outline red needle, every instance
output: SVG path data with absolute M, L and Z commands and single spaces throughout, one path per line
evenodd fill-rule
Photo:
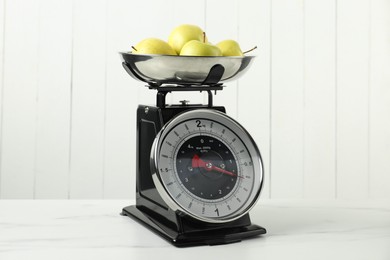
M 221 173 L 231 176 L 235 177 L 238 175 L 236 174 L 231 172 L 215 166 L 210 163 L 211 162 L 207 163 L 203 160 L 196 154 L 195 154 L 192 159 L 192 167 L 195 168 L 203 168 L 207 170 L 208 171 L 214 170 Z

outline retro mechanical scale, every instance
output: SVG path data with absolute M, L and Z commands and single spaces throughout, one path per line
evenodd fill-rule
M 123 208 L 122 214 L 131 217 L 167 240 L 176 246 L 212 245 L 236 242 L 266 233 L 263 227 L 252 224 L 248 212 L 255 204 L 259 197 L 263 182 L 263 166 L 259 150 L 248 132 L 237 122 L 227 115 L 224 106 L 213 106 L 213 93 L 224 89 L 223 82 L 238 78 L 248 69 L 253 60 L 254 56 L 236 57 L 204 57 L 149 55 L 122 53 L 122 65 L 129 75 L 136 79 L 147 83 L 149 89 L 157 91 L 156 106 L 139 105 L 137 112 L 137 157 L 136 180 L 136 204 Z M 171 105 L 166 104 L 166 94 L 177 91 L 194 92 L 208 92 L 208 104 L 189 104 L 184 100 L 181 104 Z

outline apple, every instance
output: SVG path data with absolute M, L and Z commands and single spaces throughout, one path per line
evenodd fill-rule
M 204 34 L 202 29 L 198 26 L 189 24 L 183 24 L 173 29 L 169 36 L 168 41 L 168 43 L 173 49 L 178 54 L 180 54 L 183 47 L 186 43 L 192 40 L 203 41 Z
M 242 56 L 244 55 L 241 49 L 239 43 L 234 40 L 224 40 L 215 45 L 221 50 L 222 56 Z
M 169 55 L 177 55 L 176 53 L 168 43 L 160 39 L 156 38 L 147 38 L 138 43 L 134 46 L 132 46 L 133 49 L 132 53 L 137 54 L 150 54 Z
M 183 56 L 183 55 L 188 56 L 222 56 L 220 49 L 217 46 L 207 43 L 196 40 L 191 40 L 185 44 L 181 50 L 180 55 Z

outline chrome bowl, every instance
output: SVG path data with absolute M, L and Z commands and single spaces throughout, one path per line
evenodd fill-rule
M 203 85 L 205 81 L 208 77 L 213 67 L 219 65 L 223 67 L 221 77 L 216 77 L 219 79 L 218 83 L 221 83 L 237 79 L 249 68 L 255 56 L 231 57 L 182 56 L 156 55 L 132 54 L 133 53 L 120 52 L 126 71 L 134 78 L 148 83 L 154 85 L 169 84 L 192 85 Z

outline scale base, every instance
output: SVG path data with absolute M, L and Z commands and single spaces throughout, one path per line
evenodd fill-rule
M 208 230 L 199 230 L 192 232 L 183 233 L 173 229 L 163 224 L 156 218 L 154 218 L 134 205 L 123 208 L 122 215 L 130 217 L 162 237 L 175 246 L 180 247 L 184 247 L 204 245 L 218 245 L 239 242 L 245 239 L 261 235 L 266 233 L 266 230 L 262 227 L 253 224 L 245 226 L 235 227 L 222 227 L 218 229 Z

